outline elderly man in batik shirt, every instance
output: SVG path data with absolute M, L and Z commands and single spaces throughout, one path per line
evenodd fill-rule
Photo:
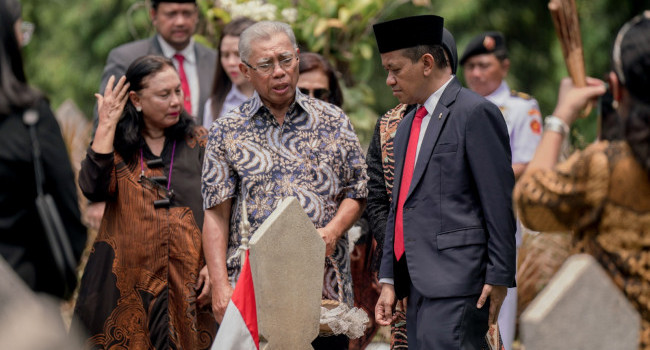
M 296 196 L 326 243 L 326 253 L 337 267 L 326 267 L 323 298 L 339 299 L 339 292 L 347 304 L 353 306 L 348 245 L 345 233 L 360 216 L 365 206 L 367 175 L 363 152 L 349 119 L 338 107 L 302 94 L 296 88 L 298 77 L 298 50 L 293 32 L 287 24 L 276 22 L 260 22 L 244 31 L 240 38 L 239 49 L 242 62 L 240 68 L 244 76 L 252 82 L 256 91 L 252 98 L 216 121 L 211 129 L 203 169 L 202 188 L 206 213 L 203 231 L 204 248 L 212 286 L 212 305 L 217 322 L 221 320 L 232 292 L 231 283 L 239 271 L 238 258 L 227 264 L 227 258 L 233 255 L 240 243 L 239 225 L 242 201 L 246 200 L 248 216 L 253 234 L 283 199 L 292 196 Z M 343 291 L 339 291 L 336 282 L 336 268 L 343 282 Z

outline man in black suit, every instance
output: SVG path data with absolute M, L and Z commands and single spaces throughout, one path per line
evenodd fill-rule
M 442 47 L 443 18 L 430 15 L 403 18 L 375 25 L 374 29 L 383 66 L 389 72 L 386 81 L 401 104 L 417 104 L 398 125 L 394 140 L 395 174 L 391 205 L 387 221 L 384 249 L 379 275 L 382 291 L 376 307 L 376 321 L 387 326 L 392 320 L 396 299 L 408 296 L 407 311 L 409 349 L 479 349 L 484 343 L 488 325 L 496 323 L 500 307 L 509 287 L 514 286 L 515 266 L 515 225 L 511 199 L 514 177 L 510 163 L 510 149 L 506 124 L 497 107 L 482 97 L 462 87 L 452 73 Z

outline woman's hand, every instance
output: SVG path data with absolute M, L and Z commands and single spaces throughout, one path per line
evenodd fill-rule
M 94 152 L 102 154 L 112 153 L 116 127 L 123 113 L 124 108 L 128 98 L 128 88 L 130 84 L 126 83 L 126 79 L 123 75 L 114 87 L 115 77 L 111 76 L 108 81 L 105 90 L 104 95 L 96 94 L 98 109 L 98 118 L 99 120 L 91 148 Z
M 220 324 L 223 320 L 224 314 L 233 293 L 233 288 L 227 280 L 217 285 L 213 286 L 212 291 L 212 307 L 213 315 L 216 321 Z
M 98 94 L 94 94 L 97 99 L 98 109 L 99 123 L 107 123 L 111 125 L 117 125 L 123 113 L 124 108 L 128 98 L 128 91 L 129 83 L 126 83 L 126 77 L 122 76 L 114 87 L 113 86 L 116 77 L 112 75 L 108 81 L 105 90 L 104 95 Z
M 202 307 L 211 303 L 211 284 L 208 272 L 207 264 L 201 270 L 195 286 L 196 291 L 201 291 L 200 295 L 198 295 L 197 300 L 197 304 L 198 308 L 202 308 Z
M 553 114 L 563 120 L 570 126 L 578 117 L 581 111 L 591 102 L 597 97 L 603 95 L 606 91 L 604 82 L 598 79 L 586 77 L 587 87 L 575 87 L 571 79 L 567 77 L 562 80 L 560 86 L 557 105 Z

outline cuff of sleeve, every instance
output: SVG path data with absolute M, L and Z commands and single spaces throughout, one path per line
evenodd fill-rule
M 379 281 L 380 284 L 387 284 L 394 285 L 394 279 L 392 278 L 381 278 Z
M 114 156 L 114 152 L 106 153 L 98 153 L 93 150 L 92 147 L 88 147 L 87 152 L 87 153 L 92 159 L 99 160 L 112 160 Z

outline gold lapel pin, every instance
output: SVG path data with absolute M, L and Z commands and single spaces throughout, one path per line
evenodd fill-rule
M 440 113 L 438 117 L 439 121 L 442 117 L 442 113 Z

